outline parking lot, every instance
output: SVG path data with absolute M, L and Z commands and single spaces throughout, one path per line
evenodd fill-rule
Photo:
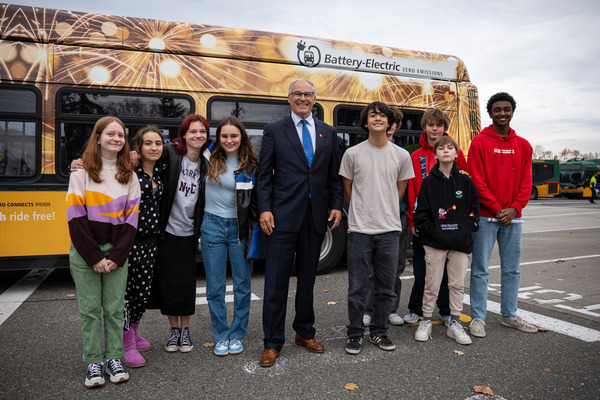
M 162 350 L 168 334 L 167 320 L 156 310 L 148 310 L 139 329 L 154 347 L 145 356 L 148 366 L 129 370 L 131 382 L 90 390 L 83 386 L 86 365 L 81 361 L 82 342 L 75 290 L 68 269 L 0 272 L 0 398 L 44 399 L 98 397 L 159 399 L 167 398 L 263 399 L 467 399 L 474 398 L 517 399 L 597 399 L 600 386 L 600 245 L 600 207 L 585 200 L 568 200 L 560 198 L 539 198 L 523 210 L 525 219 L 519 302 L 520 316 L 545 330 L 536 334 L 527 334 L 501 326 L 499 314 L 500 270 L 497 252 L 492 256 L 486 338 L 474 338 L 471 346 L 461 346 L 446 336 L 444 325 L 434 324 L 433 339 L 425 343 L 416 342 L 413 337 L 416 326 L 390 326 L 389 337 L 398 346 L 394 352 L 385 352 L 366 342 L 360 355 L 352 356 L 344 352 L 347 317 L 347 272 L 342 262 L 329 274 L 318 277 L 315 287 L 316 338 L 327 348 L 325 354 L 313 354 L 294 344 L 292 326 L 295 278 L 291 279 L 286 332 L 288 340 L 275 366 L 266 369 L 259 367 L 258 360 L 262 351 L 262 300 L 264 271 L 259 262 L 253 274 L 253 297 L 248 333 L 243 354 L 219 358 L 213 355 L 211 323 L 204 297 L 205 280 L 202 266 L 198 268 L 196 314 L 192 319 L 190 332 L 195 346 L 193 352 L 169 354 Z M 412 267 L 406 266 L 399 313 L 405 315 L 412 282 Z M 477 395 L 473 386 L 490 387 L 495 396 Z M 469 308 L 466 294 L 462 320 L 468 321 Z

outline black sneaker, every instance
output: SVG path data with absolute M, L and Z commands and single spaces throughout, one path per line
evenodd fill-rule
M 179 351 L 182 352 L 189 352 L 193 349 L 193 345 L 189 334 L 189 328 L 186 327 L 181 330 L 181 335 L 179 341 Z
M 122 365 L 120 359 L 109 359 L 106 361 L 105 372 L 109 377 L 111 382 L 116 384 L 126 382 L 129 380 L 129 374 Z
M 105 382 L 103 371 L 103 365 L 102 361 L 97 363 L 92 363 L 88 364 L 85 382 L 84 384 L 86 388 L 91 388 L 104 386 Z
M 362 337 L 355 337 L 353 338 L 348 338 L 347 343 L 345 349 L 348 354 L 353 354 L 353 355 L 361 353 L 360 352 L 363 339 Z
M 168 352 L 175 352 L 179 350 L 179 344 L 181 333 L 180 329 L 178 328 L 171 328 L 171 333 L 169 338 L 165 346 L 165 350 Z
M 394 351 L 396 347 L 391 340 L 386 337 L 388 336 L 369 336 L 370 342 L 376 344 L 380 349 L 388 351 Z

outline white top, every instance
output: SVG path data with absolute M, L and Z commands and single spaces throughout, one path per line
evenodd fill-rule
M 315 123 L 311 113 L 305 120 L 307 121 L 307 126 L 312 140 L 313 154 L 316 150 L 316 132 Z M 302 118 L 292 112 L 291 116 L 295 125 L 301 143 L 303 144 L 303 135 L 302 131 L 303 129 Z
M 180 175 L 178 180 L 177 189 L 174 199 L 166 230 L 169 233 L 176 236 L 190 236 L 194 234 L 194 212 L 200 189 L 198 180 L 199 176 L 199 162 L 195 163 L 189 160 L 187 156 L 182 157 L 182 166 Z
M 395 144 L 388 142 L 384 147 L 376 147 L 365 141 L 348 149 L 342 159 L 339 175 L 352 181 L 352 192 L 349 206 L 348 231 L 373 235 L 402 230 L 398 204 L 400 199 L 398 193 L 397 182 L 414 178 L 414 173 L 410 156 L 408 152 Z

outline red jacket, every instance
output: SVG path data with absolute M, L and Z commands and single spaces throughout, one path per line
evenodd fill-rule
M 424 131 L 420 138 L 420 142 L 421 148 L 413 152 L 411 156 L 415 178 L 409 180 L 408 185 L 408 206 L 407 215 L 409 227 L 414 227 L 413 217 L 414 207 L 424 176 L 429 175 L 430 170 L 437 162 L 434 156 L 432 146 L 429 145 L 427 141 L 427 135 Z M 461 149 L 459 149 L 459 153 L 456 162 L 459 170 L 466 170 L 467 164 L 465 157 Z M 423 169 L 421 164 L 422 160 L 425 164 Z M 445 137 L 449 135 L 444 132 Z
M 505 208 L 514 207 L 517 211 L 517 218 L 521 217 L 521 210 L 527 205 L 532 189 L 532 148 L 527 140 L 516 135 L 515 131 L 511 128 L 508 136 L 504 138 L 498 135 L 491 125 L 483 129 L 481 133 L 474 138 L 469 149 L 469 156 L 467 169 L 477 189 L 480 199 L 480 217 L 494 217 L 498 211 Z

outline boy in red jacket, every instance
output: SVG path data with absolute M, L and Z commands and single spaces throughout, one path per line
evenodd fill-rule
M 428 176 L 431 169 L 436 163 L 433 150 L 433 144 L 440 136 L 448 136 L 447 131 L 450 124 L 450 118 L 440 109 L 434 108 L 426 111 L 421 120 L 421 126 L 424 131 L 421 136 L 420 141 L 421 148 L 412 153 L 411 157 L 415 178 L 410 180 L 408 184 L 408 208 L 407 213 L 410 230 L 413 237 L 413 272 L 415 280 L 412 289 L 408 306 L 410 313 L 403 317 L 405 323 L 415 323 L 423 318 L 422 303 L 426 276 L 425 253 L 421 239 L 414 228 L 413 215 L 415 204 L 423 179 Z M 437 305 L 447 327 L 450 323 L 450 313 L 447 274 L 444 272 Z M 459 170 L 466 171 L 467 164 L 463 152 L 459 149 L 458 156 L 456 162 Z
M 537 332 L 537 328 L 516 316 L 520 275 L 519 271 L 523 225 L 520 212 L 528 203 L 532 185 L 532 148 L 528 141 L 516 135 L 510 124 L 516 105 L 514 98 L 507 93 L 501 92 L 492 96 L 487 103 L 487 110 L 493 123 L 473 139 L 469 150 L 468 171 L 477 189 L 480 199 L 480 230 L 473 234 L 473 247 L 470 286 L 471 317 L 470 332 L 473 336 L 482 337 L 486 336 L 485 325 L 490 256 L 497 240 L 501 264 L 501 324 L 527 332 L 533 333 Z

